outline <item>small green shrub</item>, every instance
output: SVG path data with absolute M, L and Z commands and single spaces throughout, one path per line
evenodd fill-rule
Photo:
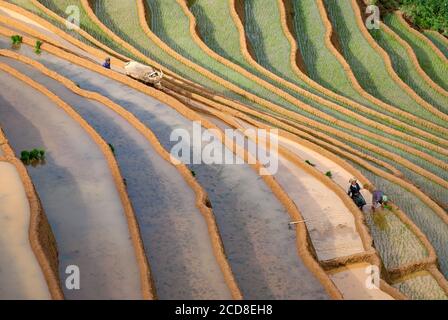
M 197 176 L 196 175 L 195 171 L 191 170 L 190 171 L 193 177 Z
M 325 174 L 327 177 L 332 178 L 332 172 L 331 171 L 327 171 Z
M 26 162 L 28 162 L 30 159 L 30 153 L 27 151 L 25 150 L 21 152 L 21 161 Z
M 36 148 L 29 151 L 24 149 L 21 153 L 21 158 L 20 156 L 21 161 L 25 163 L 26 164 L 37 164 L 45 160 L 45 150 L 41 149 L 36 149 Z
M 19 35 L 15 35 L 11 36 L 12 45 L 15 46 L 19 46 L 23 41 L 23 37 Z
M 30 153 L 30 159 L 35 160 L 33 159 L 37 160 L 40 159 L 40 154 L 39 150 L 35 149 L 33 149 Z
M 41 54 L 41 47 L 43 43 L 41 41 L 37 40 L 35 44 L 34 51 L 37 54 Z
M 388 9 L 401 9 L 407 17 L 411 19 L 414 24 L 420 28 L 436 30 L 446 34 L 448 33 L 448 0 L 398 0 L 394 1 L 386 0 L 380 0 L 381 4 Z

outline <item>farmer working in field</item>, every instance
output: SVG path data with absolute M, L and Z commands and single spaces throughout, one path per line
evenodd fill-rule
M 380 190 L 375 190 L 372 195 L 372 209 L 373 213 L 377 208 L 386 206 L 387 205 L 388 199 L 384 192 Z
M 353 200 L 360 210 L 362 210 L 363 206 L 367 204 L 366 203 L 364 198 L 360 192 L 361 188 L 356 179 L 354 178 L 353 178 L 349 180 L 350 184 L 349 191 L 348 189 L 348 194 Z
M 111 67 L 111 61 L 109 57 L 108 56 L 105 60 L 105 62 L 101 65 L 105 68 L 110 69 Z

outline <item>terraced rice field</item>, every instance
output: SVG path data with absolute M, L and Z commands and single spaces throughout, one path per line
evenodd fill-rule
M 444 36 L 439 34 L 439 33 L 429 30 L 423 32 L 428 39 L 445 55 L 448 59 L 448 39 Z
M 0 3 L 0 222 L 0 299 L 116 299 L 213 300 L 247 299 L 376 300 L 405 299 L 448 300 L 448 78 L 448 40 L 434 31 L 413 29 L 398 11 L 385 14 L 379 29 L 367 30 L 361 1 L 307 0 L 224 0 L 220 1 L 150 0 L 7 0 Z M 127 62 L 134 60 L 164 72 L 159 89 L 127 76 Z M 356 178 L 367 204 L 359 208 L 347 193 L 352 178 Z M 390 203 L 373 211 L 372 196 L 379 189 L 386 194 Z M 79 12 L 79 29 L 68 29 L 64 20 L 73 12 Z M 368 283 L 371 270 L 380 270 L 373 290 Z M 111 57 L 111 69 L 102 67 L 105 57 Z
M 271 11 L 268 15 L 264 9 L 264 5 L 259 2 L 245 1 L 246 17 L 246 24 L 247 34 L 255 36 L 253 39 L 249 39 L 256 56 L 258 62 L 271 70 L 273 65 L 282 68 L 277 70 L 278 74 L 289 79 L 295 77 L 301 85 L 307 87 L 292 70 L 288 57 L 290 50 L 286 37 L 281 42 L 282 32 L 280 21 L 280 14 L 276 11 Z M 209 2 L 196 1 L 192 7 L 192 12 L 196 12 L 199 23 L 207 19 L 207 29 L 202 30 L 201 36 L 203 34 L 210 47 L 225 57 L 236 51 L 235 43 L 238 43 L 238 37 L 235 31 L 231 32 L 226 32 L 233 29 L 229 28 L 230 16 L 220 14 L 225 10 L 230 10 L 226 4 L 213 5 Z M 238 64 L 246 66 L 249 64 L 238 54 L 233 54 Z M 277 1 L 270 1 L 269 5 L 275 9 L 277 4 Z M 378 141 L 373 141 L 369 138 L 369 142 L 373 142 L 385 146 Z M 418 178 L 410 177 L 414 181 L 420 180 Z M 225 40 L 230 38 L 234 38 L 232 42 Z M 346 120 L 347 116 L 337 117 Z M 249 65 L 248 69 L 253 70 Z M 263 34 L 267 34 L 264 38 Z
M 400 18 L 399 14 L 392 14 L 385 17 L 384 21 L 389 26 L 401 37 L 406 41 L 407 41 L 412 48 L 414 50 L 419 62 L 427 74 L 437 83 L 446 90 L 448 87 L 448 75 L 447 77 L 448 67 L 444 58 L 439 56 L 434 49 L 430 47 L 430 42 L 425 39 L 426 38 L 413 30 L 404 20 Z
M 395 70 L 400 77 L 404 81 L 429 103 L 445 113 L 447 112 L 448 96 L 438 92 L 437 90 L 432 87 L 430 82 L 426 81 L 418 75 L 417 67 L 406 51 L 406 46 L 402 43 L 399 42 L 401 38 L 392 32 L 385 32 L 379 29 L 377 33 L 375 29 L 370 32 L 375 39 L 390 56 Z
M 74 264 L 85 270 L 86 281 L 84 290 L 65 294 L 72 298 L 140 298 L 139 274 L 137 262 L 132 244 L 127 235 L 128 231 L 123 207 L 104 156 L 87 134 L 61 110 L 46 97 L 32 88 L 28 89 L 18 80 L 2 72 L 2 111 L 1 116 L 4 122 L 3 127 L 14 150 L 18 153 L 35 145 L 48 150 L 45 164 L 28 170 L 38 191 L 58 244 L 61 274 L 64 274 L 67 266 Z M 14 94 L 18 88 L 22 88 L 20 99 Z M 26 133 L 21 129 L 24 125 L 27 129 Z M 69 145 L 71 150 L 66 150 Z
M 415 276 L 404 280 L 395 284 L 394 283 L 394 287 L 399 288 L 400 291 L 404 292 L 413 299 L 418 300 L 446 300 L 447 298 L 446 292 L 440 289 L 433 277 L 429 274 L 425 272 L 425 273 L 415 275 Z M 422 291 L 430 293 L 427 295 L 422 295 Z
M 398 119 L 402 122 L 408 122 L 409 120 L 399 114 L 389 112 L 389 108 L 382 106 L 378 96 L 365 95 L 366 91 L 356 85 L 359 79 L 349 76 L 353 74 L 353 70 L 344 67 L 344 58 L 339 57 L 335 50 L 335 46 L 327 41 L 327 34 L 332 31 L 326 25 L 328 17 L 325 11 L 325 7 L 321 5 L 316 1 L 304 0 L 306 1 L 291 1 L 290 8 L 294 15 L 291 22 L 298 47 L 307 67 L 308 74 L 313 80 L 326 87 L 365 106 L 386 114 L 390 117 L 394 117 Z M 411 124 L 416 125 L 414 120 Z M 308 34 L 313 35 L 308 38 Z
M 113 21 L 121 21 L 125 20 L 124 13 L 130 11 L 137 11 L 136 5 L 132 3 L 123 3 L 123 8 L 120 9 L 115 6 L 108 5 L 104 2 L 94 2 L 99 6 L 104 6 L 97 10 L 102 14 L 108 12 L 108 16 L 104 17 L 104 22 L 110 26 L 112 30 L 114 27 L 123 25 Z M 117 34 L 132 34 L 134 38 L 136 34 L 141 34 L 142 42 L 148 43 L 148 38 L 143 33 L 137 21 L 130 21 L 131 25 L 122 30 Z M 179 19 L 183 17 L 184 21 L 186 18 L 182 12 L 180 6 L 173 2 L 164 2 L 162 6 L 170 6 L 168 11 L 171 14 L 177 13 Z M 291 109 L 299 113 L 317 120 L 317 121 L 322 122 L 322 118 L 316 117 L 311 113 L 301 110 L 297 110 L 297 108 L 289 103 L 287 103 L 282 99 L 275 99 L 276 102 L 283 101 L 283 105 L 288 106 L 288 109 Z M 181 53 L 192 51 L 191 52 L 199 55 L 205 57 L 202 51 L 198 47 L 193 45 L 193 41 L 185 42 L 182 43 L 188 47 L 181 50 Z M 335 115 L 338 120 L 344 120 L 349 122 L 350 124 L 354 122 L 354 119 L 328 109 L 324 107 L 322 110 L 329 112 L 333 115 Z M 151 2 L 149 8 L 152 10 L 161 10 L 155 2 Z M 158 35 L 163 38 L 176 37 L 175 32 L 171 35 L 165 34 Z M 250 86 L 260 94 L 261 90 L 258 85 L 254 84 Z M 273 99 L 271 94 L 264 89 L 265 94 L 263 95 L 268 99 Z M 431 153 L 432 152 L 417 145 L 412 145 L 415 147 L 425 152 Z M 376 134 L 384 135 L 384 131 L 373 129 Z M 369 139 L 369 142 L 379 145 L 380 143 L 376 140 Z M 180 29 L 176 26 L 172 25 L 173 30 L 178 33 Z M 188 38 L 188 29 L 184 29 L 183 34 Z M 372 127 L 364 126 L 362 127 L 372 132 Z M 385 147 L 392 152 L 396 151 L 396 148 Z M 347 132 L 348 129 L 340 128 L 342 131 Z M 161 30 L 164 32 L 170 28 L 168 27 Z M 243 100 L 249 104 L 252 103 L 246 99 Z M 156 23 L 157 20 L 151 19 L 152 23 Z M 224 70 L 222 65 L 219 65 L 220 70 Z M 323 123 L 327 124 L 329 122 L 324 119 Z M 436 168 L 433 172 L 440 173 Z M 356 137 L 364 138 L 361 134 Z M 318 104 L 317 108 L 322 108 L 322 106 Z M 243 83 L 248 83 L 246 78 Z M 109 11 L 117 9 L 117 11 L 109 12 Z M 168 43 L 172 43 L 174 41 L 168 41 Z M 140 39 L 140 35 L 136 38 Z M 241 85 L 240 81 L 237 85 Z M 158 24 L 164 21 L 161 20 Z M 201 62 L 204 59 L 200 58 Z M 170 19 L 166 22 L 169 23 Z M 118 16 L 122 14 L 122 17 Z M 129 37 L 127 35 L 125 39 Z M 154 46 L 150 47 L 154 49 Z M 210 84 L 210 81 L 206 82 Z M 417 159 L 419 163 L 421 162 Z M 261 108 L 263 110 L 262 105 Z
M 148 142 L 131 126 L 105 106 L 99 103 L 80 98 L 57 82 L 42 75 L 23 64 L 8 60 L 9 64 L 41 83 L 57 94 L 68 103 L 85 119 L 114 147 L 123 177 L 126 181 L 127 189 L 140 223 L 140 229 L 150 237 L 143 239 L 152 262 L 158 261 L 157 271 L 165 273 L 160 279 L 159 296 L 169 298 L 189 299 L 211 297 L 218 299 L 225 299 L 231 297 L 217 263 L 214 258 L 213 251 L 208 240 L 207 227 L 200 213 L 194 205 L 194 192 L 182 193 L 181 189 L 187 189 L 187 185 L 179 176 L 174 167 L 170 167 L 155 151 L 148 150 Z M 64 62 L 51 57 L 41 57 L 51 62 L 53 66 L 60 70 L 64 67 Z M 195 256 L 191 253 L 199 247 L 201 255 L 192 260 L 178 258 Z M 168 238 L 158 238 L 162 234 L 168 235 L 174 229 L 176 237 Z M 182 194 L 177 201 L 168 200 L 176 194 Z M 153 181 L 154 187 L 148 188 L 148 181 Z M 182 212 L 182 208 L 191 214 L 185 216 Z M 202 278 L 199 274 L 208 274 L 209 278 Z M 163 230 L 167 230 L 162 233 L 156 233 L 152 230 Z M 83 80 L 79 79 L 77 83 L 84 86 Z M 171 264 L 173 268 L 165 268 L 166 264 Z M 151 250 L 155 244 L 159 244 L 157 248 Z M 169 190 L 174 187 L 179 189 Z M 172 253 L 167 256 L 166 252 Z
M 396 84 L 388 73 L 381 55 L 371 45 L 358 27 L 356 19 L 356 9 L 352 6 L 350 1 L 345 1 L 341 2 L 329 0 L 324 2 L 334 30 L 338 30 L 338 38 L 342 53 L 349 63 L 358 80 L 368 92 L 384 101 L 401 109 L 412 113 L 431 121 L 438 121 L 441 125 L 445 125 L 442 119 L 437 120 L 431 113 L 427 111 L 411 97 L 409 93 L 405 91 Z M 382 67 L 375 67 L 378 65 Z
M 366 209 L 365 215 L 366 222 L 374 239 L 375 244 L 386 266 L 393 268 L 406 263 L 415 262 L 428 257 L 428 253 L 423 244 L 410 229 L 408 225 L 395 214 L 389 211 L 383 211 L 377 215 Z M 352 174 L 349 172 L 323 158 L 317 153 L 291 142 L 286 140 L 284 143 L 295 153 L 304 158 L 308 159 L 315 165 L 317 169 L 323 173 L 329 171 L 338 173 L 332 178 L 339 186 L 343 187 Z M 363 190 L 366 199 L 372 196 L 367 190 Z

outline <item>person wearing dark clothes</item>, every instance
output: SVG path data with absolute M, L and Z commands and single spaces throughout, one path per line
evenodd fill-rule
M 105 68 L 110 69 L 111 67 L 111 65 L 110 58 L 106 58 L 104 63 L 101 65 Z
M 362 210 L 363 206 L 366 205 L 365 199 L 364 198 L 360 192 L 361 188 L 356 179 L 352 178 L 354 179 L 350 179 L 350 186 L 348 192 L 348 194 L 353 200 L 360 210 Z

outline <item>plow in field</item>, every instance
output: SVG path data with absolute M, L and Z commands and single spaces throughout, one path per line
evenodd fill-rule
M 158 89 L 162 89 L 162 85 L 161 81 L 162 81 L 164 75 L 162 70 L 158 71 L 151 67 L 134 61 L 130 61 L 125 64 L 124 68 L 127 76 L 142 82 L 146 84 L 151 85 Z

